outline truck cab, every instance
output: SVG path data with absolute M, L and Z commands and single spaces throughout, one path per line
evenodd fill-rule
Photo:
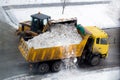
M 108 42 L 108 37 L 107 33 L 95 26 L 87 26 L 86 28 L 85 26 L 86 31 L 90 34 L 90 36 L 87 43 L 86 44 L 87 49 L 90 49 L 86 51 L 88 52 L 86 53 L 90 53 L 92 55 L 87 54 L 89 55 L 86 56 L 90 55 L 89 56 L 88 60 L 87 58 L 88 62 L 90 62 L 90 64 L 95 65 L 99 64 L 100 60 L 100 58 L 106 58 L 108 54 L 109 43 Z M 91 48 L 88 48 L 89 47 Z M 91 56 L 91 59 L 90 57 Z
M 89 29 L 89 33 L 90 32 L 93 39 L 94 39 L 93 46 L 93 50 L 92 48 L 93 51 L 91 52 L 96 53 L 101 53 L 102 55 L 107 55 L 108 51 L 109 44 L 108 43 L 108 37 L 107 33 L 106 33 L 102 30 L 96 27 L 86 27 L 88 31 Z M 103 56 L 103 57 L 104 57 L 105 56 Z

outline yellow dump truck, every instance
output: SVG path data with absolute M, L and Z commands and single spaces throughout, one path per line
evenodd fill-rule
M 77 58 L 78 65 L 81 60 L 83 61 L 87 61 L 89 64 L 94 65 L 100 64 L 99 63 L 101 58 L 106 58 L 108 54 L 108 50 L 109 46 L 108 41 L 108 37 L 107 33 L 95 26 L 91 26 L 83 27 L 79 25 L 76 26 L 78 32 L 82 37 L 82 41 L 78 44 L 72 44 L 68 46 L 67 47 L 68 50 L 66 52 L 66 47 L 64 46 L 57 46 L 46 48 L 40 48 L 36 49 L 33 47 L 29 48 L 27 44 L 26 43 L 24 38 L 21 39 L 19 45 L 19 49 L 23 56 L 26 60 L 27 61 L 32 64 L 31 67 L 33 67 L 39 71 L 40 73 L 44 73 L 50 70 L 54 71 L 55 72 L 59 71 L 61 67 L 62 61 L 63 60 L 69 58 Z M 66 55 L 69 55 L 64 53 L 69 53 L 70 56 L 69 57 Z

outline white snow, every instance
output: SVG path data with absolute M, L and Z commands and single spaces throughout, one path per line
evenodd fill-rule
M 15 16 L 12 16 L 13 14 L 10 14 L 11 12 L 10 11 L 6 11 L 0 6 L 0 21 L 7 23 L 7 24 L 10 24 L 11 26 L 17 29 L 18 28 L 18 25 L 13 24 L 15 23 L 18 24 L 18 21 L 17 21 Z M 11 21 L 11 19 L 14 21 L 14 23 Z M 8 14 L 5 13 L 7 12 Z M 9 16 L 8 15 L 9 15 Z M 10 18 L 11 18 L 11 19 Z
M 111 17 L 114 22 L 116 22 L 116 24 L 120 24 L 120 22 L 117 21 L 120 20 L 120 0 L 114 0 L 110 3 L 112 4 L 109 4 L 108 8 L 109 10 L 107 12 L 110 17 Z
M 119 80 L 120 79 L 119 75 L 120 73 L 120 69 L 118 68 L 107 68 L 103 69 L 94 71 L 81 71 L 78 69 L 66 71 L 65 70 L 58 73 L 48 75 L 48 76 L 42 79 L 43 80 Z M 40 79 L 38 78 L 40 77 L 36 78 L 34 79 Z
M 79 33 L 78 35 L 77 28 L 76 30 L 75 26 L 66 24 L 67 25 L 56 24 L 56 25 L 51 27 L 51 31 L 46 32 L 37 36 L 32 39 L 29 40 L 25 43 L 27 43 L 29 48 L 34 47 L 35 49 L 40 48 L 44 48 L 58 46 L 67 46 L 73 44 L 79 44 L 82 39 L 80 35 Z
M 51 0 L 53 1 L 49 0 L 0 0 L 0 4 L 2 4 L 0 6 L 11 5 L 16 5 L 29 4 L 40 4 L 53 3 L 60 3 L 64 1 L 65 0 Z M 66 0 L 66 2 L 86 2 L 99 1 L 112 1 L 110 0 Z
M 120 18 L 120 4 L 119 6 L 120 0 L 104 0 L 107 1 L 113 1 L 109 4 L 100 4 L 88 5 L 80 6 L 82 5 L 78 6 L 66 6 L 65 9 L 63 16 L 62 13 L 62 6 L 60 7 L 48 7 L 34 8 L 12 9 L 6 11 L 10 17 L 11 16 L 12 16 L 11 20 L 18 26 L 18 23 L 23 21 L 30 20 L 31 20 L 31 19 L 30 15 L 40 12 L 48 15 L 52 17 L 52 19 L 67 18 L 77 17 L 78 21 L 78 23 L 83 25 L 84 26 L 97 26 L 101 28 L 102 28 L 119 27 L 119 23 L 118 19 Z M 1 0 L 1 6 L 2 4 L 2 3 L 6 5 L 10 4 L 14 3 L 12 4 L 17 4 L 18 2 L 19 6 L 21 4 L 28 4 L 33 3 L 31 4 L 38 3 L 54 3 L 63 1 L 61 0 L 53 0 L 52 2 L 48 0 L 41 0 L 43 1 L 35 0 L 18 0 L 16 3 L 16 0 L 3 0 L 3 1 Z M 95 0 L 79 0 L 81 1 L 77 0 L 73 1 L 74 0 L 66 0 L 69 2 L 82 2 L 86 1 L 84 2 L 97 1 Z M 96 0 L 99 1 L 101 0 Z
M 5 22 L 9 22 L 7 16 L 6 18 L 4 10 L 0 5 L 0 21 Z
M 28 76 L 28 74 L 21 74 L 19 75 L 12 76 L 8 78 L 3 79 L 6 80 L 28 80 L 32 78 L 33 77 L 35 76 Z
M 65 9 L 65 11 L 63 15 L 62 14 L 62 7 L 49 7 L 35 8 L 19 9 L 14 9 L 10 10 L 16 17 L 17 18 L 19 22 L 27 20 L 31 20 L 31 19 L 30 15 L 40 12 L 48 15 L 51 16 L 52 19 L 67 18 L 77 17 L 78 21 L 78 23 L 83 25 L 84 26 L 97 26 L 101 28 L 117 27 L 118 27 L 118 21 L 116 20 L 112 20 L 114 19 L 109 16 L 110 14 L 108 13 L 112 11 L 108 9 L 109 7 L 109 5 L 107 4 L 95 4 L 97 5 L 93 5 L 77 6 L 67 6 Z M 119 15 L 115 15 L 116 17 Z
M 14 76 L 4 79 L 5 80 L 120 80 L 120 75 L 119 77 L 120 72 L 120 68 L 118 67 L 114 67 L 112 68 L 108 68 L 97 70 L 90 71 L 86 70 L 75 69 L 69 70 L 64 70 L 57 73 L 46 74 L 41 76 L 42 75 L 34 75 L 30 76 L 32 75 L 23 74 Z

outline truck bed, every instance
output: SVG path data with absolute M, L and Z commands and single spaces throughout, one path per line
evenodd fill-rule
M 89 35 L 86 35 L 79 44 L 72 44 L 68 46 L 57 46 L 46 48 L 42 48 L 34 49 L 33 47 L 29 48 L 24 39 L 21 39 L 20 43 L 19 44 L 19 49 L 24 58 L 29 62 L 34 62 L 32 63 L 36 62 L 40 62 L 54 60 L 58 60 L 68 58 L 74 57 L 78 57 L 81 56 L 86 43 L 89 37 Z

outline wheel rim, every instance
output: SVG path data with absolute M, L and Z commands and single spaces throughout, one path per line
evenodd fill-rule
M 47 63 L 42 63 L 44 64 L 40 64 L 38 69 L 40 73 L 45 73 L 49 71 L 49 67 Z
M 91 61 L 91 65 L 94 65 L 92 66 L 97 65 L 98 65 L 100 61 L 100 60 L 99 56 L 94 56 Z
M 57 72 L 61 70 L 61 62 L 55 62 L 52 66 L 52 71 L 53 71 Z

